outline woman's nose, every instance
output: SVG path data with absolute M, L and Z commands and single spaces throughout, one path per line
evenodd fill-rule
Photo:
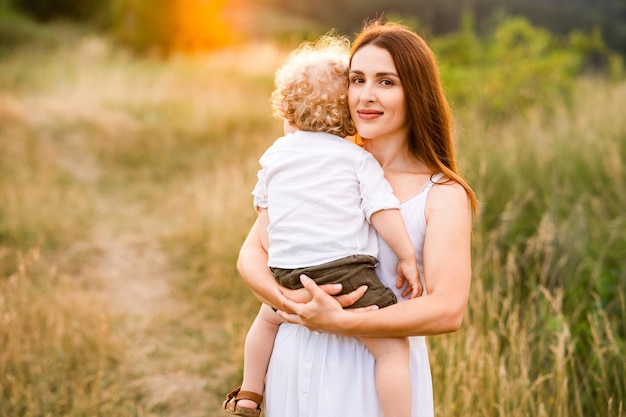
M 364 83 L 362 87 L 360 97 L 361 101 L 366 102 L 371 102 L 375 101 L 375 95 L 374 90 L 372 85 L 368 83 Z

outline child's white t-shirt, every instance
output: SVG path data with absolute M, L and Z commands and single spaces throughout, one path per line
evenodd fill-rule
M 267 208 L 270 221 L 268 231 L 269 239 L 268 266 L 290 269 L 318 265 L 351 255 L 360 254 L 378 256 L 377 239 L 374 229 L 369 223 L 371 215 L 382 209 L 399 209 L 400 205 L 384 175 L 383 170 L 371 154 L 348 140 L 334 135 L 319 132 L 297 131 L 278 138 L 260 159 L 261 169 L 258 173 L 258 180 L 253 192 L 255 207 Z

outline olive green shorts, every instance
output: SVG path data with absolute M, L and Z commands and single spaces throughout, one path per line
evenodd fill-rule
M 342 284 L 343 288 L 340 294 L 352 292 L 363 285 L 367 285 L 368 289 L 362 298 L 347 308 L 355 308 L 376 305 L 381 308 L 397 303 L 397 299 L 393 291 L 382 284 L 375 271 L 378 262 L 376 258 L 368 255 L 354 255 L 319 265 L 294 269 L 284 269 L 272 267 L 270 269 L 280 284 L 290 289 L 296 289 L 303 288 L 299 277 L 303 274 L 308 276 L 319 285 L 326 284 Z

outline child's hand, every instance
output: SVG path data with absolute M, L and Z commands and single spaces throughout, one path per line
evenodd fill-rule
M 402 293 L 401 295 L 405 297 L 410 294 L 410 298 L 415 298 L 421 295 L 423 291 L 423 287 L 419 278 L 419 272 L 414 258 L 412 261 L 407 261 L 399 260 L 397 269 L 398 275 L 396 283 L 396 288 L 403 288 L 405 281 L 408 285 Z

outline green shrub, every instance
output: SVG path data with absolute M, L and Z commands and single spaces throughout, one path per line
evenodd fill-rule
M 175 1 L 165 0 L 154 0 L 150 2 L 138 0 L 115 0 L 111 3 L 110 20 L 110 29 L 114 38 L 123 44 L 140 51 L 154 49 L 163 52 L 173 49 L 173 37 L 176 27 L 173 18 L 175 7 Z
M 491 33 L 483 37 L 477 35 L 470 20 L 466 19 L 462 31 L 432 41 L 432 43 L 441 63 L 442 76 L 448 92 L 455 105 L 471 105 L 480 107 L 484 115 L 492 121 L 500 120 L 524 113 L 533 106 L 539 104 L 549 110 L 549 103 L 557 104 L 569 100 L 575 79 L 593 68 L 595 73 L 619 79 L 623 73 L 621 59 L 606 49 L 598 31 L 588 34 L 578 31 L 565 40 L 543 29 L 535 27 L 523 18 L 502 18 Z
M 48 21 L 57 18 L 63 18 L 77 20 L 77 21 L 93 19 L 105 11 L 106 2 L 98 0 L 9 0 L 10 4 L 17 9 L 41 21 Z

